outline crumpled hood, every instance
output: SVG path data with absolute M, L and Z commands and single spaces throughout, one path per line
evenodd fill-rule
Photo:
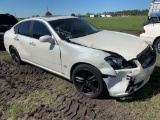
M 106 51 L 108 51 L 119 54 L 120 55 L 126 59 L 126 60 L 130 60 L 136 58 L 138 54 L 140 54 L 148 45 L 148 44 L 144 42 L 137 37 L 129 34 L 117 32 L 110 31 L 104 30 L 97 33 L 89 35 L 82 37 L 71 39 L 70 40 L 75 43 L 92 48 L 98 49 Z

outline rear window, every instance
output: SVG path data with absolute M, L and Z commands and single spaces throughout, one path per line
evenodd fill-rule
M 15 32 L 19 31 L 18 32 L 18 34 L 26 36 L 30 36 L 30 29 L 31 21 L 27 21 L 20 23 L 17 27 L 17 29 L 15 25 L 15 29 L 16 31 Z
M 15 26 L 14 29 L 15 34 L 18 34 L 19 28 L 19 24 Z

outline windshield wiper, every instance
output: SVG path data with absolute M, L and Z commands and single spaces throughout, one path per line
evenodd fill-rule
M 100 31 L 93 31 L 95 32 L 86 33 L 85 36 L 93 34 L 98 32 Z

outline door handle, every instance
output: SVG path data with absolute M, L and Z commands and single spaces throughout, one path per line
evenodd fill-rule
M 18 41 L 20 40 L 16 37 L 15 36 L 14 40 Z
M 37 45 L 33 42 L 31 42 L 30 45 L 35 46 Z

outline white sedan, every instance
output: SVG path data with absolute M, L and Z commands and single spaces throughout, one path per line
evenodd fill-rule
M 141 35 L 140 33 L 140 38 L 144 41 L 151 45 L 155 46 L 158 52 L 160 53 L 160 23 L 151 23 L 149 24 L 144 26 L 144 30 L 143 28 Z
M 56 16 L 54 17 L 44 17 L 27 19 L 22 21 L 17 24 L 11 29 L 5 33 L 4 38 L 4 43 L 6 49 L 17 64 L 22 64 L 22 62 L 26 62 L 34 65 L 46 70 L 64 77 L 72 81 L 79 92 L 87 97 L 96 98 L 103 94 L 101 93 L 108 92 L 111 96 L 118 97 L 125 96 L 135 92 L 144 85 L 149 79 L 155 67 L 156 61 L 156 51 L 150 46 L 144 42 L 139 39 L 138 37 L 123 33 L 115 32 L 104 30 L 100 30 L 89 23 L 79 18 L 68 16 Z

